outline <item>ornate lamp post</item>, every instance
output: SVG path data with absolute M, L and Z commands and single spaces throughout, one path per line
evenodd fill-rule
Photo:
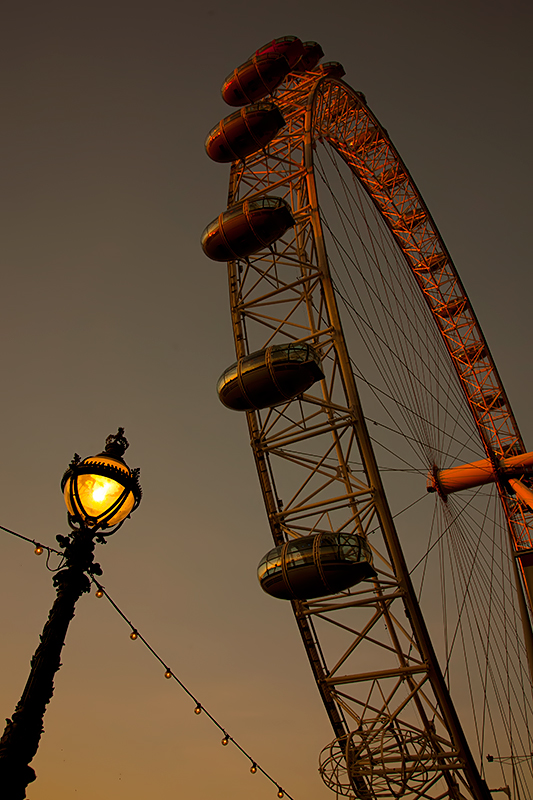
M 142 495 L 139 479 L 139 469 L 130 470 L 122 457 L 128 445 L 123 428 L 119 428 L 118 433 L 107 437 L 105 450 L 101 453 L 83 460 L 76 454 L 64 475 L 61 484 L 68 511 L 68 518 L 71 531 L 68 536 L 57 535 L 57 540 L 64 551 L 64 566 L 53 578 L 57 596 L 43 630 L 40 643 L 31 661 L 31 671 L 21 698 L 11 719 L 8 719 L 0 744 L 0 794 L 3 800 L 24 800 L 28 783 L 35 780 L 35 772 L 29 765 L 37 751 L 43 729 L 43 717 L 54 690 L 53 678 L 60 666 L 60 656 L 69 624 L 74 614 L 75 604 L 82 594 L 90 591 L 90 576 L 103 574 L 100 565 L 94 561 L 95 542 L 105 543 L 106 537 L 114 533 L 138 506 Z

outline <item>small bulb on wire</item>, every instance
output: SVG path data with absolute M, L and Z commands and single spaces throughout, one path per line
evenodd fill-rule
M 202 711 L 202 707 L 200 703 L 198 703 L 195 708 L 194 710 L 195 714 L 199 715 Z
M 221 741 L 221 744 L 224 746 L 228 745 L 229 741 L 229 738 L 227 734 L 225 734 Z
M 130 637 L 132 640 L 136 640 L 138 638 L 138 634 L 136 630 L 132 630 Z
M 165 672 L 165 678 L 170 679 L 172 677 L 172 673 L 168 668 Z
M 250 766 L 250 771 L 253 775 L 254 774 L 257 772 L 257 766 L 255 762 L 253 762 L 251 768 Z
M 283 798 L 284 797 L 284 793 L 280 786 L 279 788 L 278 786 L 278 790 L 277 795 L 279 798 Z
M 98 598 L 102 598 L 104 595 L 104 593 L 102 589 L 101 588 L 97 588 L 95 595 Z
M 44 549 L 41 545 L 37 544 L 35 548 L 34 553 L 39 556 L 40 555 L 43 553 Z

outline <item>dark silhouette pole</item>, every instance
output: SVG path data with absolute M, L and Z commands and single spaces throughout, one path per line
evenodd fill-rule
M 92 532 L 85 530 L 72 531 L 69 537 L 57 536 L 59 543 L 65 550 L 66 568 L 57 573 L 52 579 L 57 591 L 57 597 L 52 607 L 40 638 L 40 643 L 31 661 L 31 671 L 21 698 L 11 719 L 8 719 L 0 744 L 0 793 L 4 800 L 25 800 L 27 785 L 36 779 L 35 772 L 29 765 L 36 753 L 43 730 L 43 719 L 46 708 L 52 697 L 54 689 L 54 677 L 61 665 L 60 658 L 69 624 L 74 615 L 75 605 L 82 594 L 90 591 L 91 583 L 86 574 L 101 575 L 103 570 L 94 562 L 93 553 L 95 544 Z
M 90 577 L 103 574 L 100 565 L 94 561 L 95 541 L 105 543 L 105 537 L 115 532 L 129 515 L 139 504 L 142 494 L 139 482 L 139 470 L 130 470 L 121 457 L 128 446 L 123 429 L 119 428 L 118 434 L 107 437 L 105 451 L 84 461 L 76 454 L 62 480 L 71 531 L 68 536 L 57 535 L 57 540 L 64 551 L 64 565 L 53 578 L 57 594 L 42 632 L 39 645 L 32 659 L 29 678 L 11 719 L 7 719 L 3 735 L 0 741 L 0 797 L 4 800 L 25 800 L 27 786 L 37 778 L 30 763 L 37 752 L 43 729 L 44 714 L 54 692 L 54 677 L 61 665 L 61 653 L 69 625 L 74 615 L 76 603 L 83 593 L 90 592 L 91 582 Z

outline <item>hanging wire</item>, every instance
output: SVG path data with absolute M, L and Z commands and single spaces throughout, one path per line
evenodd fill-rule
M 62 552 L 51 547 L 42 544 L 38 541 L 30 538 L 12 530 L 4 526 L 0 525 L 0 529 L 11 535 L 34 545 L 35 550 L 34 551 L 36 555 L 41 555 L 45 549 L 49 554 L 53 553 L 63 557 L 64 555 Z
M 101 583 L 92 576 L 88 576 L 96 587 L 96 593 L 98 597 L 105 596 L 115 610 L 131 629 L 130 638 L 141 641 L 165 670 L 164 674 L 166 679 L 173 679 L 192 700 L 195 704 L 194 712 L 198 715 L 203 712 L 219 730 L 223 735 L 220 743 L 226 747 L 230 742 L 250 761 L 250 773 L 260 772 L 278 789 L 278 798 L 286 797 L 293 800 L 292 796 L 283 789 L 273 777 L 261 767 L 253 757 L 238 743 L 234 737 L 228 734 L 226 730 L 221 724 L 206 708 L 170 668 L 155 649 L 154 649 L 110 596 Z
M 63 567 L 65 560 L 65 554 L 61 551 L 49 546 L 45 545 L 38 541 L 30 538 L 12 530 L 4 526 L 0 525 L 0 529 L 9 534 L 33 545 L 35 555 L 40 556 L 46 550 L 46 568 L 52 572 L 57 572 Z M 50 567 L 50 559 L 52 554 L 59 556 L 61 560 L 57 567 Z
M 290 800 L 294 800 L 266 770 L 261 767 L 258 763 L 239 743 L 236 739 L 228 734 L 226 730 L 195 696 L 171 669 L 167 664 L 110 596 L 103 585 L 90 574 L 89 577 L 96 588 L 95 595 L 98 598 L 106 597 L 109 602 L 118 614 L 127 624 L 131 628 L 130 639 L 141 641 L 165 670 L 164 675 L 166 679 L 173 679 L 192 700 L 195 704 L 194 712 L 198 715 L 203 712 L 219 730 L 224 735 L 220 743 L 226 747 L 230 742 L 250 761 L 250 773 L 261 772 L 275 787 L 279 798 L 286 797 Z M 0 525 L 0 529 L 7 533 L 33 545 L 35 554 L 40 555 L 45 549 L 48 553 L 48 559 L 52 553 L 61 556 L 64 561 L 64 554 L 56 549 L 40 543 L 32 539 Z

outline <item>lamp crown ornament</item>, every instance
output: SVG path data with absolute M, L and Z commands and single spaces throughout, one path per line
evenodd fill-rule
M 124 435 L 124 428 L 119 427 L 116 435 L 111 434 L 106 439 L 105 450 L 99 455 L 107 455 L 112 457 L 121 459 L 129 445 L 128 441 Z

